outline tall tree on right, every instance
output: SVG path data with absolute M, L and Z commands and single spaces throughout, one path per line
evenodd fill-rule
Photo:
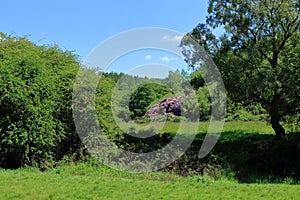
M 299 0 L 209 0 L 208 15 L 205 24 L 199 24 L 189 35 L 196 39 L 210 54 L 221 72 L 229 97 L 234 100 L 246 103 L 257 102 L 261 104 L 268 112 L 270 117 L 270 121 L 278 139 L 285 139 L 285 130 L 280 123 L 284 116 L 288 116 L 299 115 L 300 105 L 300 13 L 300 5 Z M 224 34 L 218 38 L 213 35 L 213 30 L 220 27 L 225 29 Z

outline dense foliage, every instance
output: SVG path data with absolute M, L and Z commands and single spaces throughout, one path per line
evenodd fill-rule
M 49 47 L 36 45 L 24 38 L 9 37 L 1 33 L 0 50 L 0 114 L 0 128 L 1 132 L 0 139 L 0 166 L 15 167 L 27 165 L 42 167 L 46 160 L 54 160 L 61 156 L 61 150 L 67 152 L 70 148 L 74 147 L 76 139 L 74 127 L 71 116 L 71 102 L 72 82 L 79 66 L 75 56 L 68 52 L 61 51 L 58 47 L 54 46 Z
M 142 117 L 146 112 L 149 108 L 150 105 L 158 102 L 164 97 L 172 96 L 173 95 L 170 89 L 162 85 L 154 84 L 147 84 L 140 87 L 131 95 L 129 103 L 129 111 L 132 112 L 132 118 L 137 117 Z
M 192 72 L 191 77 L 184 77 L 180 72 L 176 71 L 174 72 L 170 71 L 168 77 L 161 79 L 153 79 L 137 77 L 122 74 L 112 73 L 103 73 L 99 80 L 96 98 L 96 110 L 98 114 L 98 118 L 101 122 L 100 124 L 106 128 L 114 123 L 114 118 L 118 118 L 122 121 L 126 122 L 133 119 L 141 118 L 152 105 L 159 102 L 166 97 L 173 97 L 184 96 L 188 93 L 194 90 L 196 99 L 190 99 L 186 98 L 185 105 L 185 113 L 193 114 L 197 108 L 197 113 L 200 113 L 200 120 L 208 120 L 210 117 L 210 105 L 211 107 L 210 99 L 207 87 L 202 82 L 201 87 L 197 85 Z M 184 114 L 187 116 L 190 114 Z M 198 77 L 197 79 L 202 79 Z
M 298 0 L 281 0 L 277 1 L 261 0 L 248 0 L 244 1 L 236 0 L 230 0 L 226 1 L 220 0 L 214 1 L 210 0 L 209 4 L 207 20 L 205 24 L 199 24 L 189 35 L 196 39 L 210 54 L 221 71 L 230 99 L 237 103 L 241 103 L 247 105 L 257 103 L 261 105 L 268 113 L 270 122 L 279 139 L 285 138 L 285 131 L 281 123 L 284 118 L 288 118 L 295 117 L 293 122 L 298 124 L 300 105 L 300 65 L 299 61 L 300 43 L 300 4 Z M 224 28 L 225 34 L 218 38 L 214 36 L 212 30 L 219 27 Z

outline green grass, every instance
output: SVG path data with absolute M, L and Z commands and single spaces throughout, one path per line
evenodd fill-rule
M 252 122 L 254 121 L 249 122 L 251 121 L 247 122 L 226 122 L 223 129 L 224 132 L 230 131 L 241 130 L 248 133 L 252 133 L 267 134 L 275 134 L 273 129 L 272 129 L 271 125 L 267 124 L 267 122 L 260 121 Z
M 287 165 L 283 168 L 292 172 L 298 167 L 294 163 L 293 151 L 297 155 L 297 138 L 281 148 L 281 145 L 276 143 L 274 133 L 271 127 L 264 122 L 226 122 L 220 139 L 211 154 L 203 160 L 199 160 L 197 156 L 189 155 L 181 160 L 184 167 L 190 165 L 191 169 L 197 165 L 215 158 L 221 159 L 234 170 L 236 177 L 223 175 L 215 179 L 205 176 L 194 175 L 187 177 L 180 176 L 171 171 L 167 172 L 153 172 L 140 174 L 116 171 L 92 162 L 84 164 L 61 166 L 42 172 L 37 169 L 31 168 L 12 170 L 0 169 L 0 199 L 104 199 L 299 199 L 300 193 L 300 185 L 290 185 L 290 183 L 298 183 L 288 176 L 284 177 L 277 177 L 276 171 L 270 172 L 270 170 L 281 170 L 280 166 L 273 168 L 284 158 Z M 205 122 L 200 122 L 195 142 L 189 151 L 197 154 L 209 123 Z M 179 123 L 166 123 L 160 133 L 177 133 Z M 190 134 L 187 129 L 182 134 Z M 185 162 L 185 158 L 192 159 Z M 278 151 L 283 153 L 277 155 Z
M 78 166 L 61 167 L 44 172 L 41 172 L 35 169 L 0 170 L 0 177 L 1 181 L 0 188 L 0 199 L 297 199 L 300 195 L 300 185 L 273 184 L 240 184 L 224 180 L 216 181 L 208 178 L 198 177 L 183 178 L 173 175 L 160 173 L 136 174 L 115 171 L 102 167 L 96 168 L 80 165 Z
M 275 134 L 274 131 L 270 125 L 263 121 L 251 121 L 247 122 L 237 121 L 232 121 L 230 122 L 225 122 L 223 128 L 223 132 L 234 131 L 242 131 L 246 133 L 272 134 Z M 125 130 L 135 130 L 137 131 L 152 128 L 157 130 L 161 133 L 167 133 L 165 132 L 173 133 L 177 133 L 180 123 L 168 122 L 164 123 L 166 124 L 155 122 L 153 122 L 149 124 L 139 124 L 125 123 L 121 124 L 121 127 Z M 199 122 L 198 127 L 198 133 L 206 133 L 209 125 L 209 122 Z M 193 127 L 197 126 L 196 125 L 196 122 L 182 122 L 188 126 Z M 190 134 L 190 131 L 188 129 L 181 133 L 182 134 Z

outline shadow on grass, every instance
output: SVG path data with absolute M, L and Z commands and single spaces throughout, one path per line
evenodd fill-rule
M 288 141 L 277 141 L 274 134 L 264 134 L 253 132 L 249 133 L 241 130 L 223 132 L 216 145 L 210 153 L 206 157 L 199 159 L 199 151 L 206 133 L 201 133 L 197 134 L 192 144 L 188 149 L 183 156 L 162 170 L 185 176 L 196 175 L 207 175 L 216 178 L 223 176 L 230 179 L 235 179 L 242 183 L 300 183 L 300 133 L 288 134 Z M 153 135 L 152 137 L 144 138 L 139 138 L 125 134 L 114 142 L 121 148 L 134 152 L 149 152 L 157 150 L 168 144 L 174 137 L 176 133 L 166 132 L 155 135 L 144 130 L 142 131 L 136 131 L 136 134 L 143 135 Z M 188 136 L 179 134 L 182 140 L 186 140 Z
M 288 134 L 288 141 L 277 141 L 274 134 L 247 133 L 242 131 L 230 131 L 222 133 L 222 134 L 218 142 L 211 153 L 206 157 L 202 159 L 194 160 L 194 164 L 201 163 L 205 165 L 215 166 L 224 170 L 229 170 L 233 172 L 236 179 L 242 183 L 280 183 L 284 182 L 289 183 L 299 183 L 300 177 L 300 133 Z M 198 134 L 188 153 L 191 155 L 198 154 L 199 150 L 204 138 L 205 134 Z M 213 161 L 210 157 L 214 157 Z

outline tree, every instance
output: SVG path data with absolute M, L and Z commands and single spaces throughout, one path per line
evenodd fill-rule
M 285 138 L 285 131 L 281 123 L 283 117 L 297 114 L 300 109 L 300 61 L 299 57 L 300 49 L 300 35 L 299 31 L 300 27 L 300 4 L 298 0 L 276 0 L 272 1 L 268 0 L 214 0 L 210 0 L 209 3 L 207 20 L 205 24 L 199 24 L 189 35 L 193 36 L 210 54 L 219 68 L 221 72 L 225 85 L 231 99 L 236 101 L 245 103 L 258 102 L 262 107 L 266 109 L 269 115 L 271 124 L 276 134 L 277 138 L 281 139 Z M 212 30 L 219 27 L 224 28 L 226 33 L 218 39 L 212 34 Z
M 170 89 L 174 94 L 175 96 L 179 96 L 184 95 L 184 89 L 183 84 L 185 80 L 184 80 L 182 75 L 177 71 L 173 72 L 174 71 L 169 71 L 168 76 L 163 81 L 166 87 Z
M 106 124 L 114 122 L 114 121 L 111 108 L 111 103 L 112 91 L 114 87 L 115 83 L 112 79 L 104 74 L 101 74 L 99 80 L 96 92 L 95 101 L 95 108 L 97 113 L 98 121 L 99 119 L 101 125 L 104 126 Z M 105 128 L 107 127 L 102 127 Z
M 71 99 L 73 81 L 79 66 L 75 56 L 70 52 L 66 52 L 62 51 L 56 47 L 37 46 L 25 38 L 10 37 L 0 33 L 2 39 L 0 42 L 0 54 L 2 55 L 0 61 L 0 149 L 0 166 L 11 167 L 17 167 L 27 165 L 41 167 L 49 160 L 56 160 L 62 153 L 66 153 L 65 149 L 74 147 L 75 129 L 72 122 Z M 73 140 L 72 145 L 65 147 L 66 141 Z
M 130 98 L 129 105 L 129 109 L 131 113 L 132 111 L 132 118 L 138 117 L 142 117 L 146 112 L 151 105 L 158 102 L 159 101 L 163 98 L 168 96 L 172 96 L 174 95 L 170 89 L 162 85 L 154 83 L 150 83 L 144 85 L 140 87 L 135 91 L 134 92 Z

